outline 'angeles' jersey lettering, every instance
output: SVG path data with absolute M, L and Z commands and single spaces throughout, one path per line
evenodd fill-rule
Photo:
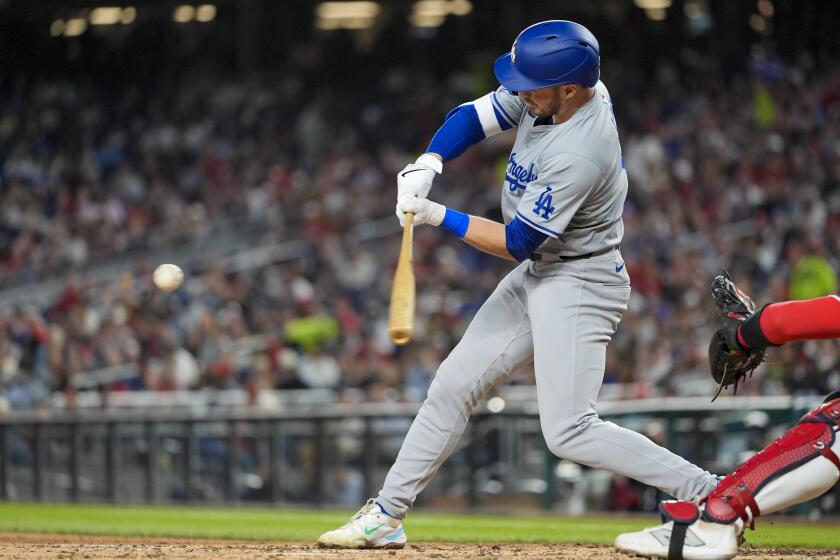
M 511 153 L 508 161 L 508 165 L 506 172 L 505 180 L 510 191 L 514 192 L 518 189 L 524 190 L 530 182 L 536 180 L 537 176 L 535 170 L 535 164 L 532 163 L 527 169 L 516 162 L 516 153 Z

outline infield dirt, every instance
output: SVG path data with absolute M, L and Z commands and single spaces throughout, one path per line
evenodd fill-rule
M 176 539 L 154 539 L 95 536 L 24 534 L 8 533 L 0 535 L 0 558 L 25 560 L 38 559 L 62 560 L 137 559 L 212 559 L 216 560 L 289 559 L 313 558 L 327 560 L 385 559 L 405 560 L 449 559 L 530 560 L 564 559 L 573 560 L 626 560 L 630 557 L 604 545 L 476 544 L 429 543 L 411 544 L 401 550 L 365 550 L 361 551 L 324 549 L 309 543 L 242 542 Z M 840 559 L 840 550 L 766 549 L 745 549 L 737 558 L 779 560 L 824 559 Z

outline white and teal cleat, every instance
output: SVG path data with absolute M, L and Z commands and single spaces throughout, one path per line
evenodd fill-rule
M 350 521 L 341 527 L 323 534 L 318 540 L 318 544 L 323 547 L 360 549 L 361 548 L 403 548 L 407 541 L 401 521 L 385 513 L 375 500 L 369 499 L 361 509 L 353 515 Z

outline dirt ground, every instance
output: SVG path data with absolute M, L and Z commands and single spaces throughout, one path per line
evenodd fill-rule
M 452 559 L 527 560 L 565 559 L 570 560 L 628 560 L 630 557 L 607 546 L 591 545 L 539 545 L 517 544 L 490 545 L 484 544 L 422 543 L 408 545 L 405 549 L 392 551 L 380 550 L 357 551 L 322 549 L 310 543 L 239 542 L 180 539 L 155 539 L 66 535 L 12 534 L 0 534 L 0 559 L 30 560 L 35 559 L 67 560 L 132 559 L 212 559 L 216 560 L 293 559 L 354 560 L 364 558 L 404 560 Z M 737 558 L 784 560 L 819 559 L 840 559 L 840 550 L 745 549 Z

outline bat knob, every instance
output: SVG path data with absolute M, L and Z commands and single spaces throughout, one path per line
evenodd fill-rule
M 412 333 L 411 329 L 405 328 L 395 328 L 389 330 L 389 337 L 393 343 L 399 345 L 403 345 L 410 341 Z

